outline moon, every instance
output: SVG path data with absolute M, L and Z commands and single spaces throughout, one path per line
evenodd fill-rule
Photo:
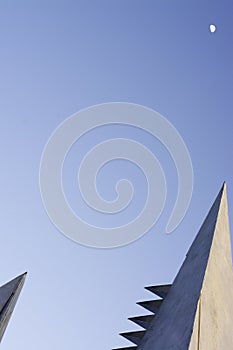
M 214 33 L 216 30 L 217 29 L 215 25 L 213 24 L 212 23 L 209 27 L 211 33 Z

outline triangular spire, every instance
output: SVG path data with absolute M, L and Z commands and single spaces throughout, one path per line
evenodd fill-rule
M 192 245 L 180 270 L 173 284 L 156 317 L 156 324 L 153 320 L 151 326 L 148 330 L 143 338 L 139 349 L 148 350 L 154 348 L 159 350 L 178 349 L 184 350 L 209 349 L 213 350 L 224 349 L 229 350 L 233 348 L 233 334 L 232 330 L 233 312 L 233 279 L 230 240 L 227 209 L 226 189 L 226 185 L 224 184 Z M 202 310 L 200 315 L 200 306 Z
M 164 299 L 159 308 L 157 313 L 152 319 L 145 333 L 138 344 L 137 350 L 207 350 L 205 349 L 218 350 L 220 349 L 229 350 L 233 349 L 233 334 L 232 330 L 233 322 L 233 277 L 231 247 L 227 204 L 226 187 L 225 182 L 206 218 L 187 254 L 186 258 L 180 270 L 171 286 L 168 285 L 166 290 L 161 285 L 158 291 L 158 286 L 146 288 L 157 294 L 163 290 L 164 294 Z
M 13 311 L 26 277 L 26 273 L 23 274 L 10 281 L 1 287 L 0 288 L 0 343 L 10 318 Z

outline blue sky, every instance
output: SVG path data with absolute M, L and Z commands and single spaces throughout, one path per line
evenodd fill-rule
M 0 87 L 1 137 L 1 248 L 1 285 L 26 269 L 29 273 L 23 291 L 2 343 L 2 349 L 86 349 L 106 350 L 128 343 L 118 336 L 119 332 L 138 328 L 126 320 L 128 316 L 144 314 L 143 309 L 135 305 L 136 301 L 151 298 L 149 292 L 142 290 L 145 285 L 168 283 L 172 282 L 194 237 L 223 182 L 227 180 L 231 227 L 233 195 L 232 167 L 233 55 L 232 39 L 233 31 L 233 3 L 227 0 L 217 1 L 127 1 L 2 1 L 0 5 Z M 100 129 L 86 137 L 82 145 L 82 154 L 91 142 L 114 135 L 134 138 L 147 145 L 156 155 L 163 167 L 167 182 L 168 194 L 164 212 L 155 226 L 139 240 L 125 247 L 107 250 L 87 248 L 69 240 L 54 227 L 44 209 L 39 192 L 39 168 L 42 151 L 49 137 L 56 127 L 68 117 L 81 109 L 97 104 L 111 101 L 120 101 L 140 104 L 156 110 L 169 120 L 181 134 L 189 150 L 194 169 L 194 187 L 192 200 L 187 214 L 179 227 L 170 235 L 165 235 L 165 228 L 176 197 L 177 189 L 177 174 L 172 160 L 160 142 L 134 129 L 112 128 Z M 135 212 L 140 206 L 146 189 L 142 174 L 131 165 L 119 163 L 98 179 L 100 192 L 107 197 L 113 194 L 108 178 L 114 173 L 124 176 L 124 169 L 136 187 Z M 79 150 L 76 144 L 67 160 L 64 177 L 64 186 L 70 199 L 78 212 L 79 202 L 75 198 L 75 177 L 80 156 Z M 217 31 L 212 35 L 208 29 L 211 22 L 217 25 Z

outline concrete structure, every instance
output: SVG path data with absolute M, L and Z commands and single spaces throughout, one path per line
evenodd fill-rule
M 19 276 L 7 283 L 1 287 L 0 288 L 0 343 L 1 341 L 4 333 L 8 324 L 10 318 L 13 311 L 21 290 L 23 286 L 26 276 L 26 272 L 25 274 Z
M 224 184 L 192 245 L 187 254 L 184 262 L 172 285 L 147 287 L 147 289 L 156 294 L 161 299 L 138 303 L 152 312 L 152 315 L 132 318 L 130 320 L 142 326 L 145 330 L 120 334 L 137 345 L 121 348 L 123 350 L 195 350 L 233 350 L 233 278 L 232 261 L 226 190 L 226 185 Z

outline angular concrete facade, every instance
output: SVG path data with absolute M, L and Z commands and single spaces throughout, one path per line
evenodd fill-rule
M 187 254 L 184 262 L 172 285 L 147 287 L 151 291 L 161 298 L 154 301 L 139 303 L 154 313 L 149 318 L 144 316 L 131 318 L 133 322 L 141 325 L 145 330 L 120 334 L 133 342 L 137 346 L 126 347 L 121 349 L 155 350 L 233 350 L 233 279 L 232 260 L 226 190 L 226 185 L 224 184 L 192 245 Z
M 1 287 L 0 288 L 0 343 L 1 341 L 3 336 L 11 316 L 18 298 L 24 283 L 26 277 L 26 273 L 23 273 L 25 274 L 19 276 L 7 283 Z

